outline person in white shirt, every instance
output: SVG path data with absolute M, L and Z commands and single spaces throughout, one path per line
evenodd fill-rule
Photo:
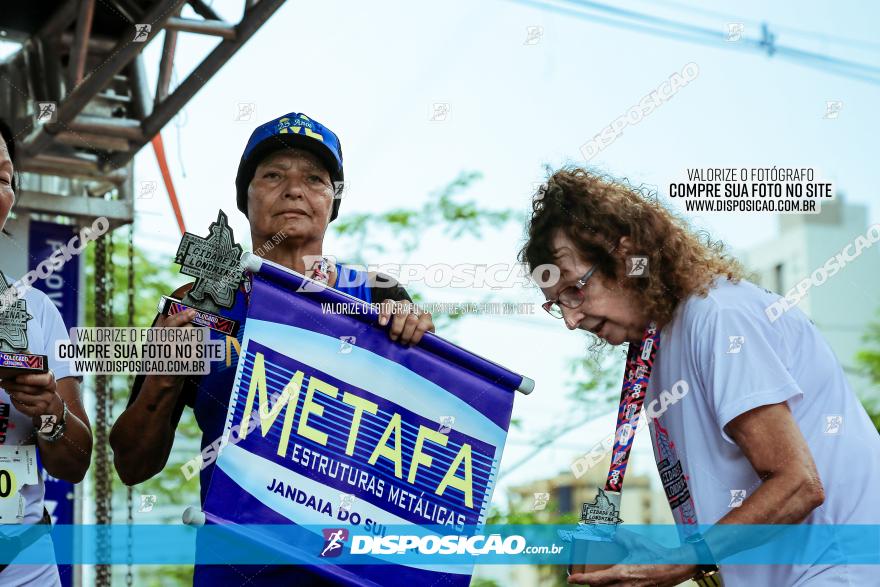
M 773 539 L 774 532 L 740 541 L 722 525 L 837 525 L 880 524 L 880 436 L 848 384 L 840 364 L 814 324 L 797 307 L 778 315 L 767 310 L 781 297 L 746 281 L 743 268 L 716 243 L 704 242 L 677 216 L 627 185 L 572 166 L 553 173 L 534 201 L 526 242 L 519 255 L 532 268 L 552 262 L 560 269 L 560 280 L 544 287 L 545 309 L 573 329 L 588 330 L 609 345 L 641 344 L 652 322 L 661 330 L 644 405 L 649 406 L 664 394 L 662 414 L 652 413 L 650 428 L 655 457 L 683 544 L 677 550 L 641 543 L 665 561 L 711 556 L 717 565 L 671 564 L 621 564 L 568 576 L 569 583 L 599 586 L 671 587 L 694 577 L 702 585 L 718 585 L 718 573 L 727 587 L 866 585 L 877 583 L 877 566 L 826 563 L 843 548 L 840 544 L 809 545 L 812 564 L 725 565 L 724 558 Z M 872 227 L 880 241 L 880 226 Z
M 71 375 L 67 364 L 55 360 L 55 341 L 69 339 L 59 311 L 47 296 L 36 288 L 30 288 L 23 297 L 29 317 L 26 328 L 28 353 L 47 355 L 49 370 L 45 373 L 0 377 L 0 457 L 4 457 L 0 466 L 0 473 L 6 481 L 13 479 L 4 468 L 10 456 L 25 454 L 34 459 L 38 456 L 46 473 L 77 484 L 85 477 L 91 457 L 92 437 L 88 419 L 80 399 L 79 380 Z M 53 560 L 51 539 L 48 533 L 39 531 L 39 525 L 50 523 L 43 504 L 44 488 L 42 477 L 35 467 L 28 467 L 25 474 L 19 469 L 14 481 L 2 489 L 12 494 L 2 500 L 0 533 L 4 537 L 16 537 L 27 553 L 39 551 L 39 559 Z M 13 162 L 15 147 L 9 128 L 0 121 L 0 132 L 4 140 L 0 142 L 0 230 L 4 227 L 15 200 L 15 182 Z M 0 564 L 0 586 L 32 585 L 51 586 L 60 584 L 57 567 L 53 564 L 18 564 L 13 560 L 9 565 Z M 1 306 L 1 313 L 13 306 Z M 54 415 L 54 421 L 40 417 Z M 19 528 L 9 528 L 9 524 L 19 524 Z M 5 508 L 10 503 L 17 507 Z

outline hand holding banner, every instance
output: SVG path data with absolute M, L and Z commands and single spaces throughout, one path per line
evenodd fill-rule
M 388 525 L 443 526 L 452 534 L 484 523 L 510 421 L 514 390 L 531 391 L 533 382 L 430 334 L 412 349 L 391 341 L 367 306 L 358 316 L 322 313 L 321 303 L 351 303 L 355 299 L 329 288 L 302 288 L 303 277 L 277 265 L 257 259 L 238 369 L 228 411 L 225 448 L 217 461 L 204 506 L 209 522 L 239 524 L 292 524 L 325 528 L 339 540 L 344 535 L 382 535 Z M 443 579 L 447 585 L 469 584 L 470 567 L 401 565 L 393 573 L 395 583 Z M 389 584 L 387 566 L 336 567 L 324 564 L 309 570 L 341 582 Z M 322 556 L 318 551 L 301 553 L 305 564 Z

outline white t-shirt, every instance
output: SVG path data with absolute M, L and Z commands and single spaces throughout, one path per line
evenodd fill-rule
M 27 323 L 28 353 L 47 355 L 49 367 L 53 372 L 57 381 L 71 376 L 69 363 L 55 361 L 55 340 L 70 339 L 61 315 L 51 300 L 41 291 L 31 287 L 24 295 L 28 312 L 33 318 Z M 37 438 L 31 417 L 19 412 L 12 404 L 6 391 L 0 387 L 0 444 L 11 445 L 37 444 Z M 0 585 L 60 585 L 56 565 L 18 565 L 12 564 L 0 573 Z M 40 521 L 43 515 L 44 486 L 42 476 L 37 474 L 38 484 L 24 485 L 20 490 L 25 502 L 23 525 L 31 525 Z M 52 548 L 51 537 L 45 536 L 28 548 Z
M 688 393 L 650 424 L 655 457 L 677 524 L 713 524 L 728 513 L 743 489 L 748 498 L 762 483 L 749 462 L 723 429 L 733 418 L 760 406 L 787 402 L 812 454 L 825 491 L 825 502 L 805 519 L 804 524 L 880 524 L 880 437 L 848 383 L 839 362 L 812 322 L 798 309 L 793 309 L 771 324 L 764 309 L 780 297 L 745 281 L 735 284 L 719 279 L 706 297 L 692 296 L 678 307 L 671 322 L 662 329 L 659 348 L 645 401 L 646 405 L 682 379 L 688 383 Z M 779 565 L 720 565 L 726 587 L 860 585 L 877 584 L 877 566 Z

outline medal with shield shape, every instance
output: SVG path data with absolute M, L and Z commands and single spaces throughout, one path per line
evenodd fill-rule
M 26 300 L 19 297 L 17 293 L 6 280 L 5 276 L 0 271 L 0 379 L 12 377 L 23 374 L 47 372 L 48 368 L 47 356 L 28 353 L 28 343 L 27 328 L 28 322 L 34 318 L 28 311 Z
M 234 305 L 236 294 L 244 278 L 244 267 L 241 261 L 243 250 L 241 246 L 235 243 L 233 233 L 225 213 L 220 210 L 216 221 L 211 224 L 208 237 L 203 237 L 188 232 L 184 234 L 175 257 L 175 262 L 181 266 L 180 272 L 195 279 L 194 285 L 181 301 L 164 295 L 159 307 L 161 313 L 171 315 L 190 309 L 197 311 L 192 323 L 234 337 L 239 327 L 239 322 L 220 314 L 222 309 L 229 309 Z

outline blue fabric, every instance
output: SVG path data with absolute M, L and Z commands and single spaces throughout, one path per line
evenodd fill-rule
M 212 372 L 201 377 L 189 403 L 193 409 L 198 424 L 203 433 L 201 444 L 202 450 L 222 436 L 237 365 L 238 354 L 236 348 L 240 348 L 242 342 L 249 295 L 243 285 L 237 293 L 234 305 L 231 309 L 220 311 L 221 315 L 231 318 L 239 322 L 239 329 L 237 335 L 238 347 L 226 343 L 231 352 L 226 361 L 213 364 Z M 372 302 L 367 278 L 362 271 L 340 264 L 336 266 L 339 273 L 338 281 L 343 284 L 358 284 L 353 286 L 344 285 L 334 288 L 368 303 Z M 214 469 L 213 461 L 200 472 L 200 491 L 202 504 Z M 226 335 L 211 331 L 211 339 L 225 341 Z
M 346 284 L 358 284 L 351 286 L 338 286 L 333 288 L 353 296 L 368 303 L 372 303 L 371 295 L 371 291 L 368 286 L 369 279 L 365 272 L 340 264 L 336 266 L 339 274 L 337 281 Z
M 199 426 L 203 433 L 201 444 L 203 450 L 222 436 L 237 366 L 238 355 L 235 347 L 227 343 L 232 352 L 229 360 L 215 364 L 210 374 L 201 377 L 188 403 L 192 407 Z M 312 575 L 299 567 L 288 566 L 238 565 L 196 565 L 194 569 L 194 585 L 239 585 L 246 584 L 250 587 L 289 585 L 291 578 L 295 577 L 297 586 L 328 585 L 327 581 Z M 343 285 L 334 288 L 368 303 L 372 302 L 367 278 L 362 271 L 339 264 L 337 268 L 340 276 L 337 281 L 343 284 L 358 284 L 354 286 Z M 240 326 L 237 335 L 238 349 L 242 341 L 249 297 L 243 285 L 237 293 L 233 308 L 219 312 L 239 322 Z M 200 472 L 200 497 L 203 504 L 215 467 L 213 462 Z M 211 339 L 225 340 L 225 336 L 211 330 Z
M 323 145 L 326 150 L 336 164 L 328 170 L 334 176 L 341 173 L 343 165 L 340 141 L 337 135 L 328 128 L 316 121 L 301 113 L 292 112 L 283 116 L 264 123 L 255 129 L 249 139 L 242 156 L 242 162 L 246 161 L 254 152 L 258 146 L 267 141 L 277 141 L 285 139 L 291 134 L 306 136 Z

